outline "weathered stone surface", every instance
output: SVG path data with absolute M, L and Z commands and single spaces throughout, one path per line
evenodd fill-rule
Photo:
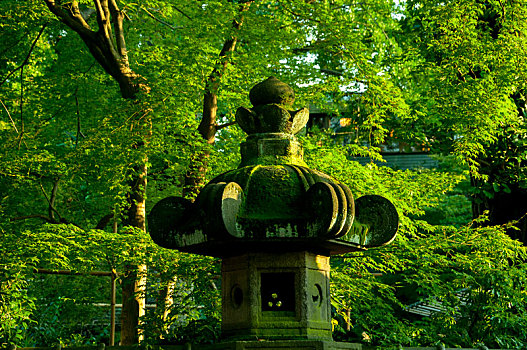
M 203 254 L 222 256 L 231 255 L 222 252 L 226 245 L 236 245 L 240 250 L 247 249 L 266 240 L 270 244 L 281 239 L 288 244 L 291 238 L 304 239 L 302 246 L 306 247 L 306 239 L 314 239 L 307 247 L 323 246 L 326 251 L 328 244 L 321 244 L 320 240 L 333 240 L 329 252 L 349 251 L 386 244 L 392 240 L 397 231 L 398 219 L 396 210 L 388 201 L 377 196 L 360 198 L 356 204 L 350 189 L 344 184 L 320 172 L 307 168 L 303 160 L 303 149 L 293 134 L 305 125 L 309 114 L 306 108 L 296 112 L 287 111 L 282 105 L 292 101 L 294 95 L 289 87 L 272 77 L 252 88 L 251 102 L 256 106 L 251 110 L 241 107 L 236 116 L 241 127 L 250 134 L 241 147 L 242 160 L 239 168 L 220 175 L 203 188 L 194 205 L 183 199 L 172 198 L 162 201 L 152 209 L 151 216 L 150 232 L 154 240 L 162 246 Z M 359 221 L 355 220 L 355 210 L 362 213 Z M 341 242 L 341 249 L 334 249 Z
M 294 91 L 291 87 L 275 78 L 276 77 L 269 77 L 269 78 L 253 87 L 249 93 L 249 98 L 254 107 L 255 106 L 270 104 L 292 105 L 294 101 L 295 97 Z
M 355 206 L 353 197 L 347 185 L 335 183 L 317 182 L 308 189 L 307 194 L 307 202 L 310 206 L 309 211 L 308 231 L 325 232 L 328 238 L 339 237 L 347 233 L 354 219 L 355 213 Z
M 253 109 L 239 108 L 235 117 L 239 124 L 249 135 L 241 147 L 242 162 L 238 168 L 219 175 L 203 188 L 194 203 L 179 197 L 169 197 L 156 204 L 149 215 L 149 229 L 153 240 L 163 247 L 222 258 L 222 324 L 223 336 L 232 341 L 213 345 L 210 349 L 360 349 L 360 345 L 331 342 L 331 310 L 329 284 L 329 256 L 383 245 L 392 241 L 397 231 L 398 216 L 394 206 L 385 198 L 378 196 L 364 196 L 355 201 L 351 191 L 346 185 L 318 171 L 308 168 L 304 162 L 302 147 L 294 136 L 307 122 L 309 114 L 307 110 L 291 111 L 287 109 L 294 101 L 294 93 L 290 87 L 274 78 L 270 78 L 251 89 L 250 97 Z M 268 340 L 255 342 L 248 340 Z
M 293 134 L 297 134 L 307 123 L 309 119 L 309 112 L 308 108 L 302 108 L 302 109 L 295 111 L 291 111 L 290 113 L 292 117 L 292 121 L 291 132 Z
M 356 343 L 346 343 L 330 341 L 316 340 L 291 340 L 269 341 L 264 341 L 256 340 L 254 341 L 234 341 L 226 342 L 210 345 L 204 345 L 192 346 L 192 349 L 201 350 L 255 350 L 259 349 L 272 350 L 354 350 L 361 350 L 363 345 Z
M 291 111 L 288 109 L 292 104 L 294 100 L 294 92 L 288 85 L 281 82 L 273 77 L 271 77 L 266 80 L 258 84 L 251 90 L 249 96 L 254 108 L 250 109 L 243 107 L 238 108 L 236 115 L 236 120 L 239 126 L 249 135 L 267 133 L 284 133 L 292 135 L 296 134 L 304 127 L 308 120 L 309 116 L 309 110 L 305 108 L 295 111 Z
M 240 339 L 252 339 L 256 337 L 262 339 L 320 339 L 331 340 L 331 308 L 329 296 L 329 257 L 304 251 L 287 253 L 254 253 L 223 259 L 222 266 L 223 306 L 222 333 L 226 338 L 233 337 Z
M 356 243 L 362 246 L 373 247 L 379 247 L 391 243 L 395 238 L 397 233 L 399 220 L 396 209 L 392 203 L 384 197 L 376 195 L 368 195 L 359 198 L 356 203 L 357 207 L 355 221 L 351 229 L 344 237 L 347 241 Z
M 155 206 L 156 210 L 152 211 L 148 217 L 149 231 L 152 238 L 155 243 L 165 248 L 173 248 L 179 245 L 176 241 L 178 234 L 176 231 L 177 225 L 183 220 L 186 212 L 191 210 L 192 206 L 192 202 L 180 197 L 167 197 L 158 202 Z
M 309 112 L 306 108 L 295 111 L 290 111 L 277 104 L 269 104 L 265 105 L 257 106 L 252 109 L 241 107 L 236 111 L 236 120 L 239 126 L 248 134 L 267 133 L 281 133 L 296 134 L 304 127 L 308 120 Z
M 240 167 L 255 165 L 277 165 L 290 164 L 292 165 L 307 166 L 303 160 L 303 149 L 299 142 L 293 137 L 289 135 L 281 133 L 267 133 L 265 134 L 258 134 L 250 135 L 245 142 L 241 144 L 240 149 L 242 160 Z
M 255 165 L 243 167 L 220 175 L 203 188 L 195 203 L 191 205 L 180 199 L 186 205 L 167 208 L 165 202 L 159 202 L 160 210 L 155 205 L 151 215 L 155 224 L 151 229 L 151 235 L 161 246 L 192 251 L 190 245 L 206 242 L 215 242 L 219 252 L 208 251 L 208 254 L 220 255 L 223 248 L 219 241 L 227 241 L 238 245 L 243 250 L 242 242 L 247 242 L 263 240 L 300 238 L 305 239 L 313 238 L 312 246 L 320 246 L 320 240 L 335 239 L 340 236 L 344 236 L 343 241 L 349 241 L 353 245 L 343 245 L 349 251 L 363 248 L 357 239 L 348 240 L 345 235 L 349 230 L 353 222 L 355 209 L 353 196 L 347 186 L 322 173 L 298 165 Z M 158 225 L 164 215 L 168 223 Z M 195 253 L 202 252 L 200 247 Z

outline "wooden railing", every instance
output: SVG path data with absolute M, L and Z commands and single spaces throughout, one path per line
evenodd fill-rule
M 71 271 L 65 270 L 56 270 L 42 269 L 40 268 L 35 271 L 40 274 L 65 275 L 81 275 L 85 274 L 95 276 L 110 277 L 110 342 L 110 346 L 114 345 L 115 336 L 116 312 L 116 282 L 117 276 L 115 271 L 93 271 L 85 273 L 79 273 Z

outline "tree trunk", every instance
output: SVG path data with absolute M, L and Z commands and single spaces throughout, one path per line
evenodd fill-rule
M 213 145 L 215 141 L 215 136 L 218 129 L 222 127 L 217 124 L 217 94 L 220 84 L 221 79 L 229 62 L 229 57 L 235 50 L 238 38 L 234 36 L 225 41 L 220 53 L 216 66 L 210 74 L 206 83 L 203 103 L 202 118 L 198 127 L 198 131 L 208 145 Z M 185 177 L 183 192 L 183 196 L 194 198 L 199 190 L 205 183 L 208 159 L 210 155 L 210 151 L 207 149 L 199 153 L 196 158 L 191 163 Z M 243 18 L 241 15 L 240 18 L 233 20 L 232 25 L 235 30 L 239 31 L 243 22 Z M 239 12 L 242 13 L 248 9 L 252 1 L 247 1 L 240 5 Z
M 158 317 L 156 317 L 154 328 L 156 332 L 155 337 L 158 340 L 164 339 L 168 332 L 169 328 L 166 323 L 170 324 L 169 316 L 172 310 L 171 310 L 174 303 L 174 292 L 176 287 L 177 281 L 177 276 L 169 275 L 165 272 L 160 275 L 160 279 L 165 282 L 159 289 L 157 295 L 156 301 L 157 307 L 157 313 Z
M 146 265 L 133 266 L 129 265 L 123 277 L 122 286 L 122 304 L 121 325 L 121 336 L 120 345 L 131 345 L 138 344 L 141 339 L 142 341 L 143 336 L 139 331 L 139 318 L 145 314 L 146 302 L 145 296 L 146 288 Z
M 147 269 L 146 265 L 128 265 L 124 275 L 122 286 L 123 311 L 121 315 L 121 345 L 131 345 L 139 343 L 143 338 L 139 331 L 140 321 L 140 317 L 145 314 L 146 306 L 146 281 Z M 141 230 L 146 232 L 146 198 L 147 174 L 147 159 L 145 159 L 143 165 L 136 167 L 135 175 L 132 180 L 130 193 L 127 201 L 129 206 L 124 224 Z
M 131 70 L 128 59 L 123 26 L 124 13 L 119 9 L 115 0 L 93 0 L 98 27 L 97 31 L 92 30 L 80 10 L 76 0 L 65 2 L 58 0 L 43 0 L 51 12 L 61 21 L 78 34 L 88 48 L 91 54 L 106 72 L 118 83 L 122 97 L 126 99 L 135 99 L 140 91 L 147 93 L 151 89 L 143 82 L 143 78 Z M 140 339 L 138 331 L 139 319 L 144 313 L 145 307 L 146 266 L 139 266 L 130 266 L 124 273 L 124 279 L 122 283 L 123 301 L 122 316 L 121 345 L 130 345 L 137 344 Z M 145 205 L 147 177 L 146 158 L 143 163 L 135 167 L 136 176 L 132 179 L 131 189 L 128 199 L 128 207 L 124 224 L 145 231 L 145 224 L 146 218 Z
M 88 24 L 80 11 L 76 0 L 69 2 L 63 3 L 57 0 L 43 0 L 50 10 L 61 21 L 76 32 L 87 46 L 91 54 L 101 66 L 119 85 L 122 97 L 129 99 L 135 99 L 139 91 L 143 90 L 149 92 L 149 87 L 142 82 L 143 78 L 130 69 L 124 35 L 123 24 L 124 14 L 117 6 L 116 0 L 93 0 L 96 12 L 98 27 L 97 31 L 92 30 Z

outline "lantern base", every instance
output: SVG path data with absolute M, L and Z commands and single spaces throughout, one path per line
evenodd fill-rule
M 193 349 L 204 350 L 283 350 L 342 350 L 362 350 L 362 345 L 358 343 L 347 343 L 330 341 L 316 340 L 282 340 L 278 341 L 239 341 L 223 342 L 210 345 L 196 346 L 192 346 Z
M 313 340 L 332 341 L 330 292 L 329 287 L 329 257 L 305 251 L 298 252 L 274 253 L 248 253 L 237 257 L 224 258 L 222 264 L 222 301 L 223 305 L 222 334 L 225 340 L 251 340 L 258 339 L 281 340 Z

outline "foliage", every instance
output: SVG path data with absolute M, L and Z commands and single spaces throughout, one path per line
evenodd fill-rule
M 0 339 L 1 343 L 9 342 L 20 342 L 24 337 L 24 328 L 27 328 L 31 323 L 31 315 L 35 306 L 34 299 L 28 295 L 28 282 L 25 277 L 29 270 L 30 272 L 35 259 L 28 259 L 28 261 L 19 261 L 15 253 L 17 250 L 17 239 L 5 232 L 2 232 L 2 243 L 0 246 L 0 255 L 2 258 L 0 261 Z
M 97 230 L 87 232 L 70 225 L 47 225 L 37 232 L 25 231 L 16 242 L 26 248 L 17 257 L 21 262 L 31 261 L 32 265 L 50 269 L 61 270 L 68 269 L 82 274 L 93 270 L 122 271 L 127 263 L 146 263 L 152 271 L 161 271 L 166 274 L 177 275 L 182 281 L 175 291 L 176 303 L 173 310 L 175 317 L 186 318 L 171 322 L 181 328 L 194 319 L 215 317 L 219 311 L 211 307 L 199 312 L 201 305 L 215 305 L 219 296 L 217 288 L 209 283 L 210 278 L 217 275 L 216 265 L 209 263 L 211 259 L 199 258 L 160 248 L 151 241 L 144 233 L 128 234 L 113 234 Z M 6 305 L 8 312 L 4 314 L 10 322 L 2 323 L 3 342 L 24 342 L 33 346 L 49 345 L 59 341 L 67 346 L 79 341 L 73 336 L 82 335 L 85 342 L 96 341 L 99 335 L 87 336 L 90 327 L 83 327 L 82 323 L 89 325 L 94 318 L 101 317 L 101 311 L 93 308 L 95 302 L 109 302 L 105 295 L 110 296 L 108 277 L 106 283 L 91 277 L 93 283 L 87 283 L 88 276 L 80 276 L 82 283 L 71 280 L 80 277 L 70 276 L 52 276 L 52 280 L 59 281 L 52 284 L 50 280 L 36 274 L 31 269 L 7 282 L 17 282 L 24 281 L 38 289 L 28 291 L 31 297 L 30 301 L 38 298 L 43 307 L 35 310 L 36 302 L 24 306 L 23 312 L 12 306 Z M 7 296 L 20 303 L 25 302 L 24 296 L 8 291 Z M 33 322 L 24 324 L 20 318 L 24 316 Z M 17 336 L 9 333 L 14 330 L 23 333 Z M 156 294 L 159 289 L 152 285 L 151 291 Z M 181 293 L 186 293 L 186 302 L 182 304 L 183 299 Z M 84 311 L 79 316 L 79 307 Z M 18 292 L 28 293 L 27 289 Z M 19 318 L 14 318 L 9 312 Z
M 424 207 L 435 207 L 439 212 L 446 193 L 455 189 L 457 184 L 467 179 L 464 175 L 455 172 L 438 174 L 425 171 L 398 171 L 374 165 L 362 166 L 348 158 L 353 147 L 336 145 L 320 134 L 304 139 L 305 148 L 317 147 L 317 151 L 306 156 L 309 165 L 330 174 L 348 184 L 356 197 L 372 193 L 384 195 L 394 203 L 401 217 L 400 231 L 397 240 L 387 247 L 332 258 L 332 301 L 340 321 L 336 327 L 336 335 L 338 339 L 376 345 L 432 346 L 440 341 L 449 347 L 472 347 L 481 342 L 490 347 L 515 348 L 525 346 L 524 320 L 527 309 L 525 294 L 526 251 L 522 245 L 505 234 L 508 227 L 477 227 L 477 222 L 458 227 L 434 225 L 418 220 L 419 216 L 426 218 Z M 423 319 L 412 315 L 406 309 L 410 304 L 431 301 L 441 302 L 443 310 Z M 448 215 L 449 206 L 443 206 Z M 381 275 L 374 278 L 373 272 Z M 346 330 L 348 322 L 351 330 Z
M 374 0 L 351 4 L 344 1 L 278 1 L 250 2 L 242 15 L 238 1 L 119 1 L 126 13 L 125 30 L 130 67 L 150 87 L 133 101 L 122 100 L 116 82 L 101 68 L 77 34 L 57 20 L 39 0 L 0 2 L 0 103 L 0 234 L 0 343 L 39 345 L 88 343 L 107 338 L 107 330 L 95 335 L 75 328 L 72 318 L 80 307 L 87 320 L 97 313 L 89 307 L 103 294 L 104 282 L 77 282 L 77 277 L 38 277 L 33 268 L 65 269 L 83 273 L 96 270 L 123 272 L 128 264 L 148 265 L 147 298 L 156 299 L 174 282 L 174 303 L 146 314 L 143 325 L 146 343 L 188 341 L 191 335 L 217 339 L 220 314 L 217 261 L 165 250 L 154 245 L 145 233 L 122 225 L 138 163 L 148 162 L 147 211 L 162 197 L 181 194 L 187 169 L 200 163 L 203 150 L 209 151 L 207 178 L 238 166 L 238 144 L 245 137 L 237 125 L 219 129 L 213 145 L 207 145 L 196 131 L 202 115 L 203 95 L 223 44 L 237 34 L 239 40 L 217 88 L 219 124 L 231 123 L 238 106 L 249 106 L 248 89 L 271 74 L 295 87 L 297 108 L 311 105 L 350 123 L 341 130 L 355 137 L 333 137 L 330 130 L 303 138 L 308 164 L 348 184 L 356 197 L 376 193 L 393 201 L 401 217 L 400 234 L 394 246 L 333 259 L 333 301 L 341 321 L 336 327 L 339 339 L 386 345 L 431 345 L 439 341 L 451 346 L 472 346 L 479 342 L 498 347 L 524 347 L 524 250 L 502 233 L 511 227 L 466 227 L 467 197 L 489 198 L 525 187 L 525 68 L 526 9 L 522 3 L 478 0 L 397 2 Z M 379 146 L 392 136 L 409 144 L 455 155 L 460 172 L 449 169 L 398 171 L 370 164 L 361 166 L 350 157 L 358 155 L 381 159 Z M 431 299 L 441 301 L 447 310 L 419 320 L 405 311 L 405 305 Z M 480 182 L 474 190 L 467 190 L 467 171 Z M 80 1 L 81 9 L 89 13 L 91 1 Z M 464 304 L 456 295 L 461 289 L 469 302 Z M 87 15 L 87 22 L 96 28 L 96 17 Z M 232 20 L 244 20 L 237 33 Z M 382 277 L 372 277 L 371 272 L 382 272 Z M 351 322 L 350 333 L 344 323 Z
M 97 332 L 91 335 L 89 324 L 94 319 L 101 314 L 100 310 L 92 310 L 96 308 L 90 305 L 82 308 L 83 313 L 79 313 L 79 305 L 86 301 L 66 298 L 60 295 L 65 293 L 61 290 L 59 296 L 49 296 L 40 300 L 40 302 L 44 301 L 44 305 L 40 305 L 33 313 L 32 318 L 35 322 L 32 326 L 22 329 L 25 334 L 23 341 L 27 342 L 32 341 L 27 345 L 31 346 L 44 344 L 52 346 L 57 345 L 95 345 L 100 338 L 105 333 L 98 329 L 92 329 Z
M 334 303 L 343 315 L 347 318 L 346 310 L 350 310 L 351 331 L 339 333 L 342 340 L 363 341 L 364 336 L 373 345 L 389 345 L 398 343 L 408 346 L 432 346 L 440 342 L 449 347 L 475 347 L 479 342 L 495 348 L 519 348 L 525 345 L 524 321 L 527 310 L 525 299 L 525 248 L 505 235 L 505 228 L 477 228 L 465 227 L 461 229 L 443 227 L 420 239 L 409 241 L 398 240 L 393 247 L 347 256 L 334 262 Z M 422 302 L 440 304 L 442 310 L 434 313 L 429 317 L 417 317 L 408 313 L 406 307 Z M 380 277 L 371 276 L 371 271 L 382 272 Z M 360 283 L 353 282 L 360 276 Z
M 406 84 L 409 77 L 412 82 L 410 104 L 412 110 L 422 117 L 409 124 L 402 123 L 408 138 L 417 138 L 435 150 L 453 153 L 460 163 L 465 163 L 471 174 L 473 188 L 470 192 L 475 217 L 489 211 L 489 224 L 504 224 L 512 220 L 519 220 L 525 213 L 526 209 L 523 205 L 525 194 L 524 172 L 525 162 L 525 52 L 523 48 L 526 35 L 525 19 L 527 15 L 524 4 L 515 2 L 477 1 L 449 1 L 445 2 L 425 1 L 407 1 L 403 14 L 399 42 L 406 50 L 400 59 L 414 61 L 414 69 L 401 69 L 400 83 Z M 527 235 L 522 223 L 520 232 L 508 231 L 512 235 L 525 242 Z
M 196 319 L 189 322 L 186 326 L 177 328 L 167 336 L 165 341 L 171 344 L 185 344 L 189 343 L 194 344 L 211 344 L 220 341 L 221 330 L 220 321 L 215 318 L 203 318 L 201 319 Z
M 525 316 L 526 308 L 524 295 L 525 249 L 519 242 L 511 240 L 505 233 L 505 227 L 481 228 L 474 229 L 467 227 L 461 230 L 443 228 L 426 240 L 405 248 L 400 257 L 407 262 L 401 280 L 420 297 L 431 296 L 442 302 L 446 309 L 444 313 L 437 313 L 424 323 L 428 330 L 419 334 L 417 338 L 422 342 L 433 342 L 439 334 L 443 335 L 442 342 L 454 346 L 467 346 L 481 342 L 493 347 L 507 348 L 524 346 L 523 320 Z M 411 297 L 411 293 L 406 293 L 406 297 Z M 427 260 L 429 253 L 433 257 Z

